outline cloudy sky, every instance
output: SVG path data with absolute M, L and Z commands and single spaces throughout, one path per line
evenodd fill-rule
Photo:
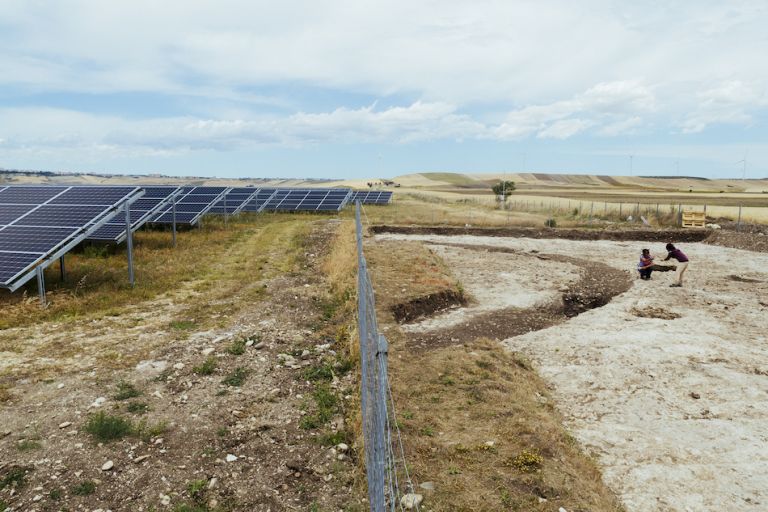
M 607 0 L 341 1 L 194 1 L 0 0 L 0 168 L 241 176 L 351 177 L 386 176 L 423 171 L 491 172 L 514 171 L 741 177 L 745 156 L 747 177 L 768 177 L 768 4 L 764 1 L 611 1 Z

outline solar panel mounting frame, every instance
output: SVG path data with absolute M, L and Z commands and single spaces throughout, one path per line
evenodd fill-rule
M 125 210 L 126 204 L 129 206 L 144 195 L 144 191 L 139 187 L 125 186 L 133 190 L 118 201 L 105 208 L 95 222 L 86 226 L 79 227 L 68 239 L 61 242 L 50 250 L 45 252 L 42 257 L 35 260 L 20 271 L 4 282 L 0 282 L 0 288 L 14 292 L 80 243 L 86 239 L 100 228 Z M 91 188 L 96 189 L 100 186 L 64 186 L 62 191 L 38 205 L 32 210 L 13 222 L 16 222 L 44 205 L 48 204 L 68 191 L 81 188 Z M 38 252 L 14 251 L 0 251 L 4 253 L 15 253 L 38 254 Z M 0 234 L 6 228 L 14 224 L 10 223 L 0 227 Z M 1 192 L 13 187 L 9 186 L 2 188 Z

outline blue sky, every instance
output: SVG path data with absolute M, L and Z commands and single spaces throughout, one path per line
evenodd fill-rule
M 180 0 L 115 2 L 58 0 L 0 3 L 0 168 L 243 177 L 383 177 L 422 171 L 489 172 L 513 171 L 741 177 L 745 156 L 747 177 L 768 177 L 768 4 L 762 1 L 487 1 L 258 1 L 189 2 Z

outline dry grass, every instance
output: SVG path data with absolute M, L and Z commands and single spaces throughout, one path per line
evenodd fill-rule
M 380 326 L 385 327 L 390 344 L 390 373 L 409 465 L 418 482 L 434 481 L 435 491 L 418 491 L 426 494 L 425 505 L 435 511 L 556 511 L 560 506 L 570 511 L 622 511 L 619 501 L 602 482 L 599 470 L 562 426 L 562 420 L 549 397 L 546 385 L 528 365 L 516 355 L 505 351 L 495 342 L 479 341 L 467 346 L 453 346 L 414 354 L 406 346 L 407 335 L 398 329 L 388 309 L 396 303 L 430 293 L 460 286 L 442 261 L 424 245 L 414 242 L 378 242 L 365 248 L 375 278 Z
M 90 248 L 67 255 L 67 278 L 65 282 L 59 282 L 57 264 L 45 271 L 49 305 L 45 310 L 39 307 L 34 280 L 21 291 L 11 294 L 0 291 L 0 305 L 4 313 L 0 323 L 0 329 L 23 326 L 46 321 L 66 321 L 97 317 L 120 317 L 126 305 L 140 303 L 166 293 L 172 294 L 188 286 L 190 294 L 215 292 L 223 297 L 227 289 L 238 285 L 245 275 L 250 279 L 259 278 L 266 260 L 263 253 L 276 244 L 286 246 L 286 237 L 295 236 L 296 226 L 308 224 L 308 217 L 284 215 L 233 218 L 226 227 L 218 219 L 206 220 L 204 227 L 179 233 L 177 248 L 170 247 L 170 233 L 159 231 L 140 231 L 135 235 L 134 264 L 136 275 L 136 287 L 132 289 L 128 282 L 127 260 L 124 245 L 114 248 Z M 259 291 L 253 288 L 250 298 L 257 298 Z M 282 265 L 291 265 L 290 259 L 285 259 Z M 282 271 L 280 267 L 270 271 Z

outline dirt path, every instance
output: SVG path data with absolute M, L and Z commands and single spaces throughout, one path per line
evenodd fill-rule
M 636 280 L 630 290 L 603 307 L 586 312 L 562 324 L 507 339 L 505 345 L 532 358 L 542 376 L 554 386 L 554 396 L 570 430 L 604 467 L 604 480 L 619 494 L 629 511 L 765 510 L 768 505 L 768 477 L 763 469 L 768 465 L 768 439 L 765 435 L 768 405 L 768 340 L 765 335 L 768 310 L 768 255 L 694 243 L 682 245 L 692 261 L 683 289 L 668 288 L 672 274 L 655 274 L 651 282 Z M 601 261 L 616 269 L 632 271 L 641 245 L 649 245 L 654 254 L 664 249 L 660 244 L 598 240 L 584 241 L 489 237 L 385 234 L 376 239 L 497 246 L 524 252 L 537 251 Z M 478 252 L 474 268 L 458 258 L 454 273 L 459 280 L 479 284 L 485 268 L 498 264 L 500 259 L 510 263 L 510 253 Z M 519 281 L 526 281 L 526 266 L 510 264 L 510 272 L 520 271 Z M 446 250 L 442 256 L 452 265 L 452 253 Z
M 5 347 L 18 343 L 10 358 L 3 358 L 4 380 L 13 382 L 10 399 L 0 405 L 3 419 L 0 429 L 0 503 L 12 510 L 180 510 L 243 511 L 337 509 L 350 503 L 356 465 L 353 450 L 337 453 L 333 446 L 346 438 L 342 400 L 351 393 L 351 376 L 338 368 L 338 341 L 324 334 L 322 304 L 329 290 L 320 268 L 336 223 L 324 221 L 311 224 L 306 245 L 293 247 L 294 240 L 306 226 L 284 227 L 285 235 L 266 253 L 254 240 L 246 238 L 227 256 L 233 266 L 257 253 L 266 260 L 265 267 L 285 270 L 255 281 L 244 279 L 228 300 L 239 302 L 241 307 L 203 322 L 193 316 L 223 299 L 217 295 L 194 291 L 195 282 L 162 298 L 123 309 L 118 317 L 107 316 L 97 319 L 6 330 L 1 336 Z M 134 432 L 121 440 L 99 442 L 86 432 L 89 419 L 99 412 L 133 422 Z M 325 408 L 319 415 L 316 395 L 321 392 Z M 218 268 L 222 274 L 236 269 Z

